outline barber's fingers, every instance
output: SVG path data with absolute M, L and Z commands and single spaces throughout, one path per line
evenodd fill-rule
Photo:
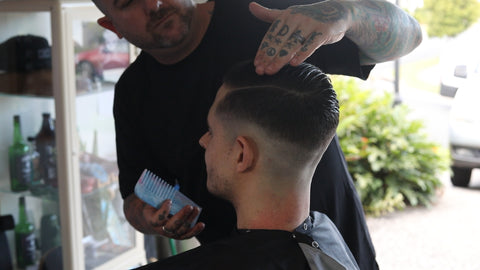
M 341 15 L 335 16 L 328 16 L 324 10 L 333 10 L 338 12 L 332 12 L 341 14 L 341 6 L 322 2 L 311 5 L 293 6 L 283 10 L 277 10 L 276 16 L 261 42 L 254 61 L 256 72 L 260 75 L 267 74 L 271 75 L 277 72 L 284 66 L 288 64 L 294 65 L 298 65 L 311 55 L 315 50 L 324 45 L 335 43 L 342 39 L 348 27 L 347 21 Z
M 201 222 L 198 222 L 194 227 L 189 230 L 184 234 L 180 236 L 179 236 L 178 240 L 182 240 L 191 238 L 197 235 L 204 230 L 205 226 L 205 224 Z
M 176 234 L 182 239 L 186 239 L 196 235 L 197 234 L 202 231 L 204 227 L 204 223 L 195 224 L 192 229 L 192 227 L 193 223 L 200 212 L 199 208 L 197 207 L 186 206 L 180 211 L 184 211 L 188 212 L 188 216 L 184 215 L 185 219 L 181 219 L 177 220 L 175 224 L 176 228 Z
M 263 21 L 268 23 L 272 23 L 278 16 L 280 16 L 281 11 L 276 9 L 271 9 L 264 7 L 259 4 L 255 2 L 251 2 L 249 5 L 249 9 L 252 14 L 257 18 Z
M 173 216 L 167 217 L 166 221 L 160 226 L 159 234 L 170 238 L 179 239 L 185 239 L 190 238 L 196 235 L 202 231 L 205 227 L 204 223 L 199 223 L 192 227 L 192 223 L 198 215 L 200 211 L 197 207 L 186 206 Z
M 162 226 L 166 224 L 169 218 L 169 214 L 171 207 L 172 203 L 171 200 L 165 200 L 158 209 L 147 204 L 143 207 L 142 213 L 144 220 L 146 220 L 147 221 L 149 225 L 155 232 L 163 235 L 161 230 Z

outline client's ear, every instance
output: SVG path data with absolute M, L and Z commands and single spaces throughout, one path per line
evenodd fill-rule
M 236 164 L 237 172 L 241 173 L 246 172 L 253 170 L 256 164 L 258 157 L 258 148 L 255 142 L 250 138 L 243 136 L 238 136 L 236 139 L 234 152 L 236 155 Z
M 122 38 L 123 36 L 117 31 L 115 25 L 114 27 L 113 22 L 107 17 L 106 16 L 99 18 L 97 21 L 98 24 L 104 28 L 109 30 L 115 33 L 118 37 L 118 38 Z

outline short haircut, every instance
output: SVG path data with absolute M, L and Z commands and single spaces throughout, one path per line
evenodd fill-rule
M 255 124 L 271 138 L 289 143 L 305 153 L 318 154 L 322 155 L 334 135 L 338 125 L 339 111 L 339 106 L 335 91 L 328 76 L 315 66 L 304 63 L 296 67 L 287 65 L 274 75 L 257 75 L 252 61 L 239 63 L 231 68 L 224 78 L 224 85 L 230 90 L 218 104 L 215 111 L 220 119 L 233 123 L 232 121 L 241 121 Z

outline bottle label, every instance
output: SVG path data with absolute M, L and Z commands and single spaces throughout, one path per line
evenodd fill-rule
M 29 265 L 35 264 L 36 254 L 35 237 L 34 233 L 24 234 L 20 233 L 17 237 L 17 245 L 19 245 L 17 248 L 17 259 L 19 263 L 19 266 L 23 267 Z
M 57 186 L 57 179 L 56 156 L 56 150 L 54 144 L 46 143 L 37 145 L 37 149 L 40 155 L 40 165 L 42 173 L 45 183 L 53 186 Z
M 31 158 L 29 154 L 22 154 L 24 155 L 19 155 L 14 158 L 14 174 L 20 185 L 28 185 L 31 181 L 32 173 Z

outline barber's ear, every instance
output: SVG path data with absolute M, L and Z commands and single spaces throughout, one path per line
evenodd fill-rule
M 258 149 L 256 143 L 250 138 L 242 136 L 237 136 L 235 144 L 235 152 L 237 156 L 237 163 L 236 161 L 237 172 L 247 172 L 254 169 L 258 158 Z
M 118 37 L 118 38 L 122 38 L 123 37 L 117 30 L 110 19 L 107 17 L 106 16 L 99 18 L 97 21 L 98 24 L 104 28 L 109 30 L 115 33 Z

